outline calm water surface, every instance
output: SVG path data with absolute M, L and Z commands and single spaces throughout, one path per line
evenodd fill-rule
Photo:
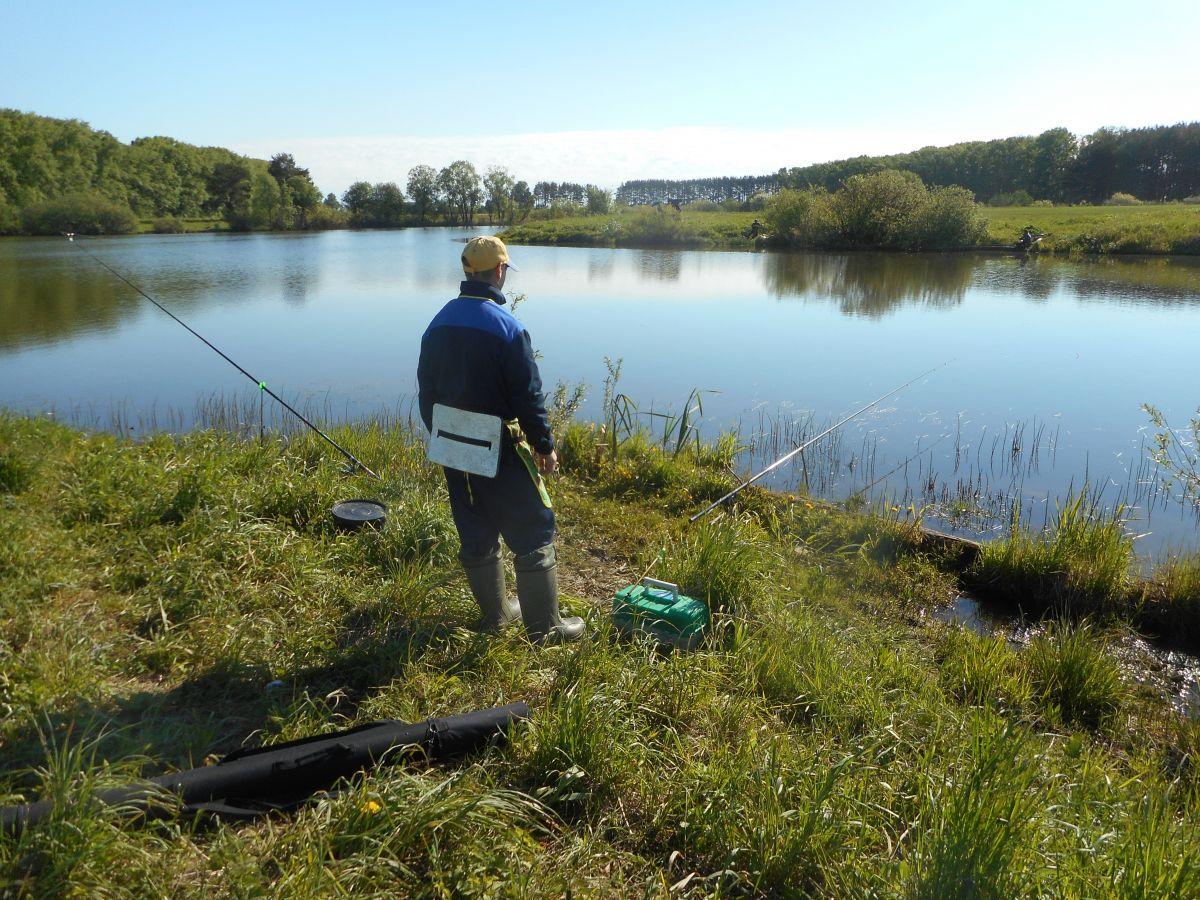
M 1150 429 L 1140 405 L 1153 402 L 1181 426 L 1200 404 L 1200 264 L 1179 259 L 1066 261 L 975 255 L 779 254 L 516 247 L 508 291 L 527 295 L 518 312 L 533 336 L 546 380 L 586 381 L 593 388 L 585 414 L 595 414 L 607 357 L 624 359 L 620 387 L 644 409 L 678 407 L 693 387 L 705 389 L 704 411 L 709 429 L 737 426 L 758 445 L 746 464 L 788 448 L 787 438 L 812 430 L 936 364 L 954 361 L 865 417 L 808 460 L 809 487 L 835 497 L 859 491 L 890 504 L 926 506 L 932 520 L 964 532 L 986 533 L 1006 516 L 1005 499 L 1021 496 L 1035 524 L 1085 478 L 1110 503 L 1129 501 L 1144 554 L 1197 546 L 1195 513 L 1167 502 L 1145 461 Z M 405 407 L 412 394 L 419 337 L 430 316 L 457 291 L 461 231 L 413 230 L 388 232 L 229 236 L 202 235 L 96 239 L 86 245 L 175 311 L 278 391 L 344 418 Z M 64 240 L 0 240 L 0 405 L 105 424 L 119 408 L 127 421 L 191 423 L 199 397 L 246 395 L 247 383 L 218 357 Z M 781 474 L 777 487 L 803 478 L 798 467 Z

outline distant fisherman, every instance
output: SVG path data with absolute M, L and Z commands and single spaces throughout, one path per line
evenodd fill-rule
M 554 513 L 542 476 L 556 471 L 558 460 L 547 417 L 540 376 L 527 330 L 505 308 L 503 288 L 510 265 L 506 247 L 497 237 L 475 237 L 466 244 L 461 257 L 464 274 L 459 296 L 447 303 L 433 319 L 422 338 L 418 372 L 420 415 L 430 434 L 428 458 L 443 465 L 453 518 L 460 538 L 460 560 L 481 613 L 480 630 L 497 631 L 520 614 L 530 639 L 541 644 L 578 640 L 586 629 L 581 618 L 559 616 Z M 500 536 L 514 554 L 519 606 L 507 598 L 500 548 Z

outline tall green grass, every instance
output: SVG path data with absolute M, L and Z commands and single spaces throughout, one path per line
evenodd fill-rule
M 980 636 L 962 628 L 955 628 L 948 631 L 939 644 L 938 653 L 942 683 L 949 694 L 962 703 L 1020 711 L 1028 707 L 1033 693 L 1027 672 L 1022 668 L 1020 656 L 1009 645 L 1003 636 Z
M 1132 540 L 1125 532 L 1120 513 L 1100 514 L 1085 489 L 1064 501 L 1050 530 L 1035 533 L 1023 526 L 1020 507 L 1015 509 L 1008 537 L 985 544 L 970 576 L 990 593 L 1024 610 L 1037 613 L 1048 610 L 1071 615 L 1114 615 L 1126 611 L 1130 567 L 1133 557 Z
M 1047 795 L 1035 756 L 1026 751 L 1026 736 L 985 719 L 973 721 L 964 744 L 948 768 L 934 767 L 944 780 L 939 793 L 924 804 L 925 826 L 915 840 L 911 859 L 907 867 L 910 896 L 923 898 L 964 897 L 1014 897 L 1038 893 L 1038 862 L 1034 850 Z
M 455 558 L 442 481 L 410 433 L 383 423 L 336 429 L 336 437 L 383 471 L 383 485 L 341 474 L 316 441 L 300 435 L 249 441 L 218 431 L 132 442 L 0 414 L 0 448 L 25 474 L 21 488 L 0 497 L 0 796 L 56 798 L 59 810 L 46 825 L 0 839 L 0 894 L 39 896 L 837 896 L 1196 894 L 1200 845 L 1189 765 L 1162 706 L 1104 681 L 1102 640 L 1052 632 L 1036 653 L 932 630 L 911 613 L 932 576 L 871 532 L 870 516 L 778 500 L 687 528 L 670 506 L 715 472 L 692 443 L 628 442 L 611 457 L 598 433 L 584 429 L 574 467 L 549 481 L 560 517 L 563 605 L 588 617 L 591 637 L 580 645 L 535 649 L 516 631 L 486 638 L 466 630 L 476 612 Z M 506 745 L 449 765 L 382 768 L 293 814 L 245 825 L 174 820 L 132 827 L 88 799 L 93 787 L 196 765 L 218 753 L 384 718 L 412 720 L 525 698 L 535 715 Z M 632 581 L 655 559 L 664 576 L 724 607 L 714 639 L 694 653 L 662 654 L 641 643 L 617 640 L 608 621 L 613 589 Z M 338 533 L 328 523 L 333 500 L 378 495 L 391 509 L 383 532 Z M 683 480 L 671 488 L 612 490 L 623 467 L 672 464 Z
M 1122 678 L 1119 666 L 1110 653 L 1108 644 L 1103 635 L 1087 622 L 1077 625 L 1058 622 L 1048 627 L 1045 633 L 1033 639 L 1023 657 L 1033 691 L 1053 717 L 1066 723 L 1095 728 L 1109 723 L 1129 701 L 1129 691 Z
M 744 617 L 750 615 L 763 594 L 775 590 L 768 575 L 774 567 L 774 550 L 765 533 L 753 520 L 743 517 L 704 521 L 668 536 L 663 547 L 660 564 L 656 568 L 656 576 L 679 585 L 681 592 L 705 601 L 711 610 Z
M 1141 586 L 1142 603 L 1138 620 L 1148 628 L 1179 643 L 1193 645 L 1200 639 L 1200 555 L 1173 557 L 1158 565 L 1151 578 Z

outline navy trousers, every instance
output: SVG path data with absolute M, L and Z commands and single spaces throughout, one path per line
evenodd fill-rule
M 553 542 L 556 530 L 554 511 L 543 500 L 534 476 L 507 441 L 502 450 L 497 474 L 493 479 L 444 468 L 452 514 L 461 542 L 460 561 L 479 560 L 498 551 L 500 536 L 515 555 L 524 556 Z

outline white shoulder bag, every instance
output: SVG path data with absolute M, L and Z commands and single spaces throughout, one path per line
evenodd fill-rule
M 471 412 L 435 403 L 433 410 L 431 431 L 427 448 L 427 457 L 430 461 L 455 470 L 493 478 L 498 470 L 503 424 L 499 416 Z

